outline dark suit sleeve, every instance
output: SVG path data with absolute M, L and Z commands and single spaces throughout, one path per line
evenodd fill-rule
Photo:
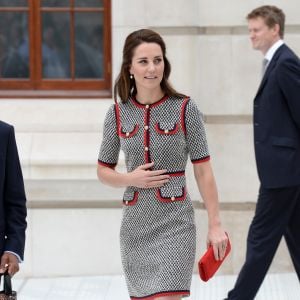
M 280 88 L 283 93 L 286 100 L 292 116 L 300 131 L 300 63 L 298 58 L 294 59 L 288 59 L 284 61 L 279 65 L 277 75 Z
M 16 144 L 14 130 L 12 126 L 9 135 L 6 158 L 5 180 L 4 195 L 5 236 L 6 235 L 4 250 L 7 251 L 11 251 L 17 253 L 23 261 L 25 241 L 26 219 L 27 212 L 26 207 L 26 198 L 24 188 L 23 178 Z

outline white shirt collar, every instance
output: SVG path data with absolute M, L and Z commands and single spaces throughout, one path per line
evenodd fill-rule
M 274 55 L 276 51 L 280 46 L 284 44 L 284 41 L 281 39 L 279 40 L 272 45 L 267 52 L 265 56 L 265 60 L 266 59 L 268 60 L 268 64 L 269 64 Z

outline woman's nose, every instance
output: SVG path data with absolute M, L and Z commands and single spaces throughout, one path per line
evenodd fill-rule
M 154 71 L 155 70 L 155 66 L 153 62 L 150 62 L 148 66 L 148 70 L 150 71 Z

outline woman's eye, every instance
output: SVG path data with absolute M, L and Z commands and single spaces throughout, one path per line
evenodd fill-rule
M 146 64 L 148 62 L 146 60 L 142 60 L 138 62 L 141 64 Z
M 155 64 L 158 64 L 163 60 L 160 58 L 156 59 L 154 61 Z

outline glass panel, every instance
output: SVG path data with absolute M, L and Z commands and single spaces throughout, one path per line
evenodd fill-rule
M 5 78 L 29 78 L 29 54 L 28 31 L 28 22 L 27 13 L 19 12 L 1 12 L 0 15 L 0 77 Z
M 70 78 L 70 17 L 69 13 L 59 12 L 43 13 L 42 17 L 42 73 L 44 78 Z
M 103 7 L 103 1 L 101 0 L 75 0 L 75 6 L 78 7 Z
M 8 7 L 6 6 L 13 7 L 20 7 L 20 6 L 24 7 L 28 7 L 28 1 L 26 0 L 0 0 L 0 7 L 6 7 L 4 6 Z
M 102 13 L 76 13 L 75 16 L 75 78 L 102 78 L 103 76 L 103 21 L 102 23 L 103 17 Z
M 44 7 L 69 7 L 70 5 L 70 0 L 42 0 L 41 2 L 41 6 Z

